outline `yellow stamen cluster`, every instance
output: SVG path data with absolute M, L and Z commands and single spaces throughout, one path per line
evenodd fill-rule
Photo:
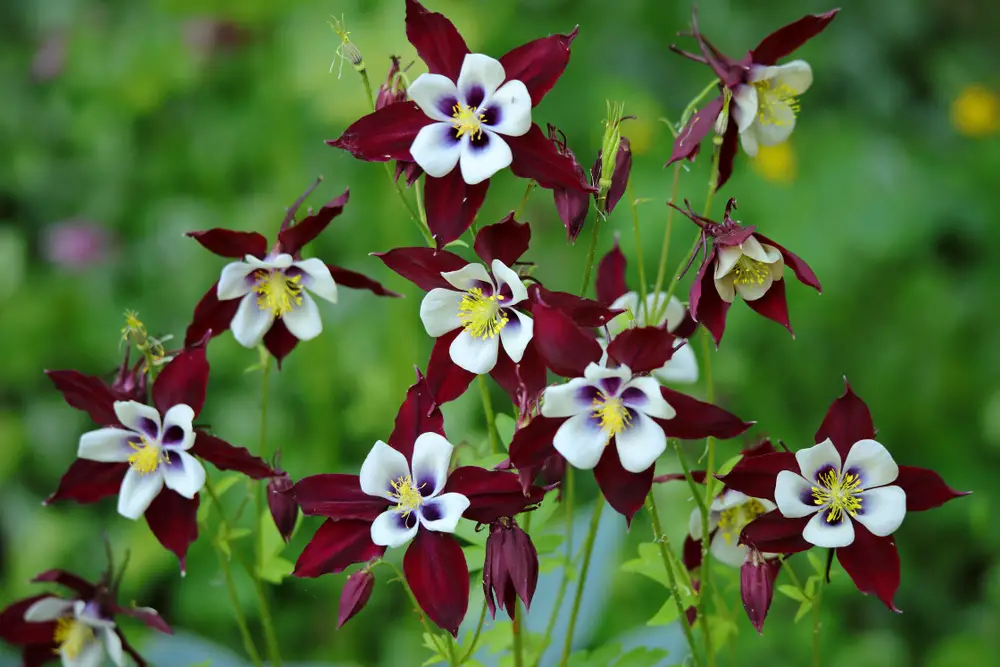
M 59 645 L 54 652 L 66 658 L 76 658 L 88 643 L 96 639 L 92 628 L 74 618 L 58 618 L 52 640 Z
M 775 111 L 776 105 L 783 104 L 789 107 L 795 116 L 800 110 L 800 105 L 797 96 L 797 92 L 786 83 L 781 83 L 775 86 L 773 80 L 763 80 L 753 84 L 758 90 L 758 119 L 762 124 L 781 126 L 787 124 L 787 118 L 779 117 Z
M 841 478 L 835 470 L 830 470 L 821 474 L 818 479 L 820 486 L 811 486 L 814 505 L 829 505 L 826 521 L 830 523 L 845 520 L 847 515 L 854 517 L 862 506 L 862 501 L 859 496 L 861 480 L 858 475 L 848 473 Z
M 136 451 L 128 456 L 128 462 L 132 468 L 142 475 L 149 474 L 157 470 L 161 463 L 169 464 L 170 461 L 168 452 L 163 450 L 157 445 L 150 442 L 145 436 L 140 436 L 140 441 L 130 441 L 129 446 Z
M 411 476 L 407 475 L 390 481 L 392 488 L 390 494 L 397 502 L 396 511 L 401 513 L 405 517 L 418 508 L 423 504 L 423 498 L 419 491 L 419 487 L 414 486 Z
M 630 427 L 632 416 L 618 396 L 608 396 L 600 391 L 598 397 L 594 398 L 592 404 L 592 416 L 600 421 L 600 428 L 608 434 L 608 439 L 620 433 Z
M 731 544 L 737 540 L 744 527 L 759 516 L 764 514 L 768 511 L 758 499 L 751 499 L 746 502 L 724 510 L 720 514 L 718 525 L 719 530 L 725 541 Z
M 472 288 L 462 299 L 459 305 L 458 317 L 464 329 L 474 338 L 486 340 L 495 337 L 508 323 L 508 315 L 501 309 L 502 295 L 496 294 L 486 297 L 481 288 Z
M 760 285 L 764 283 L 770 272 L 770 270 L 765 263 L 743 255 L 738 261 L 733 270 L 734 276 L 734 283 L 738 285 L 746 285 L 753 284 Z
M 301 276 L 290 277 L 279 270 L 270 270 L 259 278 L 255 285 L 254 290 L 257 294 L 257 300 L 260 310 L 270 310 L 276 317 L 280 317 L 301 305 L 303 299 L 302 292 Z
M 477 139 L 481 138 L 482 132 L 481 123 L 485 118 L 485 114 L 480 113 L 476 114 L 476 109 L 463 104 L 456 104 L 453 108 L 453 118 L 452 122 L 453 126 L 457 131 L 456 138 L 460 138 L 464 135 L 469 135 L 470 139 Z

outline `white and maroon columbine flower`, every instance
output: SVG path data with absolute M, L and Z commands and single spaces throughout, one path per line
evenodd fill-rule
M 55 597 L 45 597 L 32 604 L 24 613 L 24 621 L 31 623 L 56 623 L 52 641 L 59 645 L 55 651 L 60 657 L 65 667 L 99 667 L 104 661 L 105 653 L 117 667 L 124 667 L 125 663 L 121 639 L 115 632 L 115 622 L 101 616 L 97 605 L 80 600 L 66 600 Z
M 710 552 L 715 558 L 732 567 L 740 567 L 744 562 L 748 553 L 747 547 L 739 543 L 740 533 L 745 526 L 757 517 L 775 509 L 775 504 L 765 499 L 753 498 L 734 490 L 725 489 L 711 503 L 709 515 L 709 530 L 712 535 L 710 542 Z M 696 543 L 702 540 L 702 519 L 700 511 L 694 510 L 689 521 L 689 537 Z

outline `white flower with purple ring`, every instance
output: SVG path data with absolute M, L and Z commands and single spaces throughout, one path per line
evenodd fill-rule
M 24 613 L 24 620 L 28 622 L 46 623 L 56 622 L 53 643 L 58 645 L 54 652 L 59 655 L 64 667 L 100 667 L 104 660 L 105 651 L 116 667 L 125 667 L 122 640 L 115 631 L 115 622 L 102 617 L 97 603 L 80 600 L 66 600 L 54 596 L 42 598 L 30 606 Z
M 625 310 L 631 312 L 635 327 L 660 326 L 666 323 L 668 332 L 673 333 L 686 318 L 686 309 L 680 300 L 672 295 L 663 310 L 664 292 L 652 293 L 647 295 L 644 305 L 640 306 L 640 297 L 635 291 L 629 291 L 618 298 L 608 307 L 613 310 Z M 674 343 L 674 354 L 662 367 L 651 371 L 652 376 L 665 383 L 696 383 L 699 376 L 697 358 L 686 339 L 678 337 Z M 607 327 L 612 339 L 631 325 L 627 311 L 609 321 Z M 609 340 L 603 336 L 597 339 L 605 350 Z
M 732 567 L 742 567 L 749 551 L 746 546 L 739 544 L 740 533 L 745 526 L 758 517 L 775 509 L 776 505 L 767 499 L 753 498 L 732 489 L 724 489 L 713 501 L 709 509 L 709 532 L 712 536 L 710 542 L 710 552 L 716 559 Z M 700 510 L 696 509 L 692 512 L 689 522 L 689 535 L 696 543 L 702 540 L 702 516 Z M 767 558 L 773 554 L 762 554 Z

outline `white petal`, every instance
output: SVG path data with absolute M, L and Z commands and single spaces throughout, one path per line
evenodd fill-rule
M 82 623 L 96 629 L 113 629 L 115 625 L 114 621 L 100 617 L 101 611 L 99 604 L 93 601 L 76 600 L 74 604 L 74 616 Z
M 876 536 L 883 537 L 890 535 L 899 528 L 906 514 L 906 495 L 904 490 L 897 486 L 888 486 L 868 490 L 860 494 L 861 508 L 854 518 Z
M 755 86 L 743 84 L 737 87 L 733 95 L 732 102 L 735 106 L 733 110 L 733 117 L 737 121 L 739 133 L 745 132 L 757 116 L 758 110 L 758 92 Z
M 773 284 L 774 279 L 769 273 L 761 283 L 753 282 L 745 283 L 733 281 L 733 286 L 742 299 L 746 301 L 753 301 L 761 298 Z
M 841 458 L 831 440 L 827 439 L 812 447 L 797 451 L 795 455 L 801 474 L 809 483 L 817 483 L 817 473 L 831 468 L 839 473 L 841 469 Z
M 437 433 L 430 432 L 419 434 L 414 443 L 411 468 L 413 477 L 412 481 L 424 498 L 430 498 L 436 496 L 443 488 L 446 483 L 454 447 L 447 439 Z
M 148 474 L 141 474 L 131 467 L 126 473 L 119 493 L 118 504 L 118 512 L 124 517 L 135 520 L 142 516 L 151 503 L 160 492 L 164 484 L 163 476 L 158 470 Z
M 752 158 L 756 157 L 759 151 L 759 142 L 757 136 L 757 132 L 758 124 L 753 124 L 748 130 L 740 134 L 741 146 L 743 150 L 748 156 Z
M 736 539 L 727 540 L 725 535 L 721 531 L 712 538 L 710 545 L 710 553 L 719 561 L 731 567 L 736 568 L 742 566 L 748 552 L 747 547 L 740 545 Z
M 497 361 L 500 342 L 496 336 L 486 339 L 476 338 L 463 329 L 450 345 L 449 352 L 452 361 L 458 366 L 469 372 L 480 375 L 490 372 L 495 366 Z
M 68 655 L 62 655 L 62 662 L 65 667 L 100 667 L 103 661 L 104 655 L 104 643 L 95 639 L 85 643 L 79 653 L 71 657 Z
M 477 87 L 482 88 L 483 100 L 489 99 L 503 82 L 506 76 L 503 66 L 498 60 L 482 54 L 470 53 L 465 56 L 460 71 L 457 83 L 457 88 L 464 102 L 468 103 L 468 99 L 473 89 Z
M 193 427 L 194 411 L 191 407 L 184 404 L 177 404 L 168 409 L 163 419 L 163 429 L 162 442 L 171 449 L 187 450 L 193 446 L 195 438 Z M 175 426 L 179 428 L 183 434 L 180 438 L 174 437 L 176 433 L 170 429 Z
M 785 102 L 774 101 L 769 107 L 769 122 L 756 121 L 754 125 L 758 142 L 765 146 L 771 146 L 779 144 L 787 140 L 794 130 L 796 122 L 795 111 Z
M 250 292 L 252 288 L 252 283 L 248 278 L 257 268 L 245 262 L 233 262 L 225 266 L 222 271 L 217 286 L 217 297 L 220 301 L 233 299 L 241 297 Z
M 274 319 L 273 313 L 269 310 L 262 310 L 258 305 L 258 301 L 255 293 L 250 293 L 243 297 L 231 323 L 231 327 L 234 337 L 241 346 L 248 348 L 254 348 L 260 343 L 266 333 L 270 329 Z
M 750 236 L 740 246 L 742 254 L 750 258 L 766 264 L 772 264 L 782 260 L 782 255 L 774 246 L 761 244 L 754 236 Z
M 506 309 L 509 319 L 507 323 L 501 330 L 499 335 L 501 343 L 507 354 L 514 363 L 519 363 L 523 357 L 526 348 L 533 336 L 533 319 L 513 309 Z
M 630 311 L 638 326 L 643 326 L 647 323 L 645 310 L 641 311 L 638 306 L 639 300 L 637 292 L 629 292 L 620 296 L 610 305 L 610 309 L 627 311 L 615 317 L 607 323 L 608 331 L 612 337 L 616 336 L 630 326 L 630 321 L 628 313 Z
M 621 365 L 615 368 L 609 368 L 600 364 L 591 362 L 586 368 L 584 373 L 584 377 L 591 382 L 596 382 L 599 380 L 611 378 L 618 378 L 625 382 L 632 378 L 631 370 L 626 365 Z
M 718 251 L 714 275 L 715 280 L 720 279 L 727 275 L 733 270 L 744 253 L 740 246 L 721 246 Z
M 338 289 L 327 265 L 318 258 L 309 258 L 309 259 L 293 262 L 292 266 L 301 270 L 304 274 L 303 286 L 317 296 L 331 303 L 337 303 L 338 297 Z
M 689 534 L 694 541 L 700 542 L 702 538 L 702 527 L 701 514 L 700 510 L 696 508 L 692 512 L 689 518 Z M 710 521 L 712 517 L 710 514 Z
M 473 185 L 483 182 L 512 163 L 512 151 L 500 135 L 483 128 L 481 137 L 475 144 L 470 141 L 463 141 L 461 146 L 460 161 L 460 166 L 463 179 L 468 185 Z
M 392 489 L 391 482 L 410 476 L 410 470 L 406 458 L 402 453 L 379 440 L 373 446 L 362 465 L 359 476 L 360 489 L 367 495 L 381 497 L 394 501 L 396 500 L 390 493 Z
M 658 381 L 650 377 L 637 377 L 629 381 L 621 391 L 620 395 L 625 406 L 632 408 L 652 417 L 664 419 L 672 419 L 676 414 L 674 408 L 663 398 Z
M 553 418 L 568 417 L 578 414 L 591 412 L 594 398 L 599 390 L 584 378 L 576 378 L 564 384 L 547 387 L 544 391 L 540 411 L 542 416 Z
M 74 608 L 74 601 L 66 600 L 54 596 L 40 599 L 27 608 L 22 619 L 28 622 L 47 622 L 52 621 L 64 616 Z
M 726 276 L 720 279 L 714 279 L 714 284 L 722 300 L 731 304 L 735 296 L 735 276 L 732 274 L 727 274 Z
M 462 293 L 442 288 L 434 288 L 427 293 L 421 302 L 420 309 L 420 317 L 428 335 L 436 338 L 461 327 L 462 323 L 459 317 L 459 307 L 464 296 Z
M 752 82 L 768 79 L 772 80 L 771 87 L 776 88 L 784 84 L 796 95 L 803 93 L 809 89 L 813 81 L 813 74 L 810 66 L 805 60 L 796 60 L 780 65 L 752 69 L 749 79 Z
M 602 430 L 596 420 L 592 419 L 590 413 L 572 416 L 558 428 L 553 440 L 554 447 L 570 464 L 579 469 L 593 469 L 599 461 L 609 440 L 609 434 Z
M 122 462 L 127 461 L 129 456 L 136 451 L 129 445 L 129 441 L 138 441 L 138 435 L 133 432 L 117 428 L 110 427 L 96 430 L 85 433 L 80 437 L 77 457 L 84 459 L 102 462 Z
M 897 479 L 899 470 L 897 465 L 888 451 L 883 445 L 872 439 L 865 439 L 857 442 L 852 446 L 843 464 L 843 473 L 848 474 L 854 474 L 859 476 L 861 480 L 860 489 L 868 489 L 889 484 Z
M 193 499 L 205 484 L 206 472 L 200 461 L 184 451 L 172 451 L 167 454 L 170 458 L 170 463 L 160 465 L 165 485 L 186 498 Z
M 713 500 L 711 507 L 711 511 L 721 513 L 721 512 L 747 503 L 751 498 L 740 492 L 726 488 Z
M 307 292 L 301 292 L 302 302 L 290 311 L 283 314 L 282 318 L 290 333 L 298 339 L 303 341 L 312 340 L 322 333 L 323 326 L 318 307 L 314 299 Z
M 373 522 L 371 526 L 371 539 L 376 545 L 397 548 L 407 543 L 416 535 L 419 525 L 417 514 L 411 514 L 405 519 L 394 509 L 389 509 L 379 515 Z M 407 528 L 407 522 L 412 522 L 411 527 Z
M 105 628 L 99 631 L 102 641 L 111 661 L 118 667 L 125 667 L 122 643 L 120 638 L 114 630 Z
M 445 272 L 441 274 L 446 281 L 462 292 L 466 292 L 474 288 L 482 288 L 484 284 L 493 288 L 494 284 L 485 266 L 481 264 L 469 264 L 461 269 L 455 271 Z
M 662 367 L 653 371 L 652 375 L 660 381 L 666 383 L 697 383 L 699 376 L 698 363 L 697 358 L 690 344 L 684 344 L 675 350 L 671 359 Z
M 665 314 L 661 320 L 655 323 L 657 326 L 664 321 L 667 322 L 667 330 L 672 333 L 682 322 L 686 315 L 686 309 L 682 302 L 675 296 L 671 296 L 666 308 Z M 649 305 L 656 308 L 655 312 L 659 312 L 662 307 L 662 300 L 666 293 L 657 294 L 650 294 L 647 298 L 647 302 L 654 301 Z
M 812 484 L 801 476 L 791 471 L 784 470 L 779 472 L 776 479 L 775 496 L 778 509 L 785 518 L 800 518 L 818 511 L 821 507 L 812 501 Z
M 457 165 L 461 152 L 463 141 L 456 139 L 451 123 L 432 123 L 420 129 L 410 147 L 410 151 L 414 161 L 431 177 L 440 178 L 450 173 Z
M 158 438 L 161 424 L 160 412 L 155 408 L 135 401 L 116 401 L 113 407 L 119 422 L 128 429 L 144 435 L 154 440 Z
M 615 439 L 617 450 L 622 466 L 626 471 L 637 473 L 647 470 L 666 449 L 666 437 L 661 427 L 652 419 L 641 412 L 635 412 L 628 428 L 617 434 Z
M 499 115 L 499 121 L 487 126 L 492 130 L 503 135 L 514 136 L 522 136 L 530 130 L 532 123 L 531 113 L 532 107 L 531 97 L 526 87 L 521 81 L 512 80 L 503 84 L 490 98 L 485 108 L 495 109 L 493 113 Z
M 511 269 L 498 259 L 494 259 L 491 265 L 492 271 L 495 278 L 498 290 L 505 285 L 511 290 L 511 297 L 509 300 L 505 299 L 502 304 L 505 308 L 519 303 L 523 301 L 527 298 L 527 291 L 521 279 L 516 272 Z
M 251 255 L 245 255 L 244 261 L 256 268 L 268 270 L 281 270 L 289 268 L 294 261 L 292 255 L 285 253 L 280 253 L 276 255 L 270 255 L 263 260 L 258 259 Z
M 453 81 L 443 75 L 426 73 L 420 75 L 412 82 L 407 90 L 410 99 L 416 103 L 427 116 L 437 121 L 451 122 L 453 106 L 458 103 L 458 91 Z
M 464 512 L 470 505 L 469 499 L 464 495 L 457 493 L 447 493 L 429 500 L 420 509 L 420 522 L 426 529 L 437 532 L 454 533 L 458 523 Z
M 853 522 L 845 516 L 841 521 L 826 522 L 826 511 L 814 515 L 806 525 L 803 531 L 803 538 L 813 545 L 825 548 L 835 548 L 846 547 L 853 543 L 855 536 Z

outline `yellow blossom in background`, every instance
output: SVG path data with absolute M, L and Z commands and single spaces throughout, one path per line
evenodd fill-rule
M 950 116 L 952 125 L 959 133 L 969 137 L 980 138 L 995 134 L 1000 128 L 1000 99 L 995 92 L 980 84 L 972 84 L 965 87 L 952 102 Z
M 794 150 L 789 140 L 777 145 L 771 146 L 760 145 L 757 156 L 751 160 L 754 171 L 767 180 L 776 183 L 785 184 L 793 182 L 797 175 L 797 158 Z

